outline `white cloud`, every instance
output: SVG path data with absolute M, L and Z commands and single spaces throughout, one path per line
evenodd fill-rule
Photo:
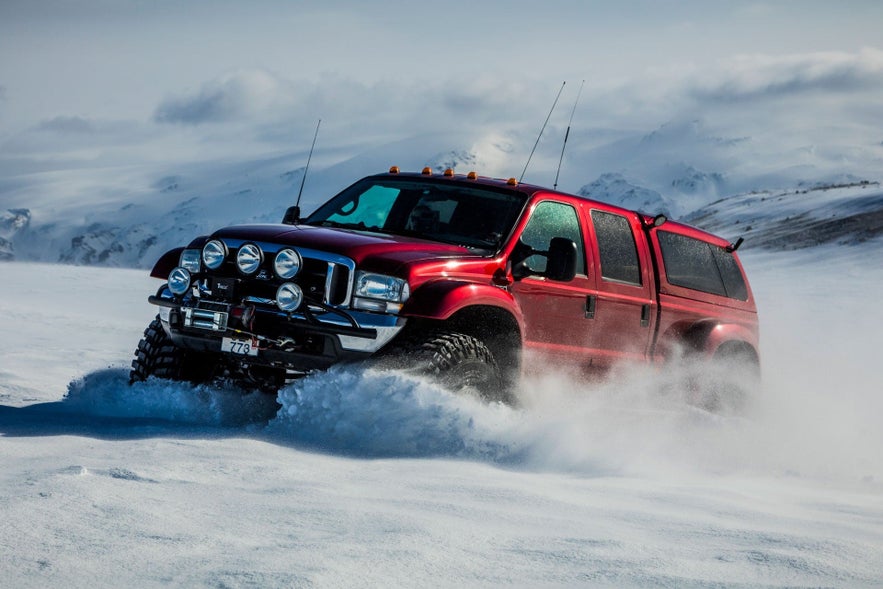
M 323 142 L 347 145 L 394 141 L 421 133 L 470 131 L 478 128 L 499 130 L 538 125 L 551 103 L 556 87 L 540 82 L 525 80 L 513 81 L 489 76 L 480 78 L 469 77 L 426 79 L 381 79 L 365 82 L 348 76 L 328 74 L 312 80 L 289 79 L 262 71 L 239 70 L 204 82 L 190 93 L 181 93 L 163 100 L 154 111 L 153 121 L 168 129 L 187 128 L 216 144 L 231 141 L 241 146 L 249 139 L 266 147 L 290 149 L 321 117 Z
M 710 75 L 694 82 L 693 94 L 698 100 L 722 101 L 751 100 L 819 92 L 833 92 L 840 93 L 883 88 L 883 51 L 869 48 L 855 53 L 827 52 L 782 56 L 758 55 L 747 55 L 738 57 L 721 64 L 719 73 Z
M 280 98 L 280 84 L 278 79 L 269 73 L 258 70 L 243 70 L 230 73 L 203 84 L 197 93 L 167 98 L 158 107 L 154 115 L 155 121 L 163 123 L 177 123 L 194 125 L 230 121 L 251 115 L 274 104 Z
M 40 130 L 66 134 L 72 133 L 77 134 L 88 134 L 95 133 L 101 126 L 106 130 L 105 125 L 97 125 L 93 120 L 78 116 L 58 116 L 51 119 L 43 121 L 36 128 Z

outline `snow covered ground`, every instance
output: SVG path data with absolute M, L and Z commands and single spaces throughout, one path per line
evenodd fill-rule
M 349 369 L 311 377 L 281 392 L 278 415 L 274 399 L 155 381 L 128 387 L 126 367 L 142 330 L 154 313 L 145 298 L 156 286 L 144 271 L 18 263 L 0 264 L 0 585 L 5 587 L 198 586 L 227 587 L 320 586 L 590 586 L 879 587 L 883 582 L 883 403 L 880 372 L 883 272 L 880 248 L 869 243 L 773 253 L 750 251 L 743 255 L 761 311 L 764 383 L 746 417 L 712 416 L 657 394 L 656 380 L 669 377 L 635 369 L 605 385 L 589 386 L 552 377 L 523 384 L 524 408 L 485 407 L 404 378 Z

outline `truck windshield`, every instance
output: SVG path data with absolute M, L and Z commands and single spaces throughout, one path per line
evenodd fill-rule
M 527 196 L 515 191 L 498 191 L 492 188 L 480 186 L 465 186 L 458 182 L 447 181 L 441 182 L 404 178 L 370 178 L 361 181 L 343 191 L 303 221 L 309 225 L 343 228 L 369 232 L 415 237 L 474 248 L 497 251 L 510 232 L 524 205 Z

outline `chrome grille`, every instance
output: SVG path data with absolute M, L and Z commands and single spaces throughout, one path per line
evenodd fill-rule
M 346 307 L 350 302 L 355 270 L 355 262 L 344 256 L 328 252 L 295 246 L 251 241 L 224 240 L 229 251 L 226 262 L 216 271 L 207 271 L 210 277 L 202 291 L 203 295 L 216 300 L 221 299 L 232 303 L 243 300 L 273 302 L 277 286 L 282 282 L 275 274 L 272 268 L 272 261 L 279 250 L 285 246 L 298 250 L 303 260 L 303 265 L 300 272 L 290 280 L 300 286 L 309 299 L 336 307 Z M 245 277 L 236 270 L 235 259 L 239 248 L 246 243 L 253 243 L 259 246 L 264 253 L 265 264 L 252 277 Z M 226 284 L 230 280 L 235 280 L 235 288 Z

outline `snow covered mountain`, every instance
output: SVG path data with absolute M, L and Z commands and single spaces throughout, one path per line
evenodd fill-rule
M 825 233 L 843 241 L 866 239 L 877 234 L 848 219 L 880 214 L 879 178 L 870 174 L 883 168 L 875 150 L 838 167 L 825 158 L 805 152 L 780 156 L 777 164 L 757 155 L 757 143 L 748 137 L 730 138 L 718 136 L 699 121 L 667 124 L 649 133 L 576 132 L 562 170 L 560 188 L 644 212 L 662 212 L 723 234 L 745 234 L 747 247 L 779 248 L 787 246 L 791 235 L 806 232 L 807 225 L 788 222 L 801 213 L 814 220 L 824 210 L 845 221 Z M 290 153 L 249 161 L 216 161 L 103 169 L 81 168 L 0 178 L 0 256 L 4 259 L 125 267 L 149 267 L 162 252 L 224 225 L 252 222 L 277 222 L 296 197 L 303 177 L 304 153 Z M 407 170 L 452 168 L 500 177 L 517 176 L 527 153 L 512 146 L 526 143 L 513 134 L 477 133 L 420 136 L 347 154 L 329 150 L 310 171 L 305 183 L 302 206 L 307 212 L 356 179 L 397 165 Z M 557 163 L 547 142 L 526 173 L 525 181 L 551 185 Z

